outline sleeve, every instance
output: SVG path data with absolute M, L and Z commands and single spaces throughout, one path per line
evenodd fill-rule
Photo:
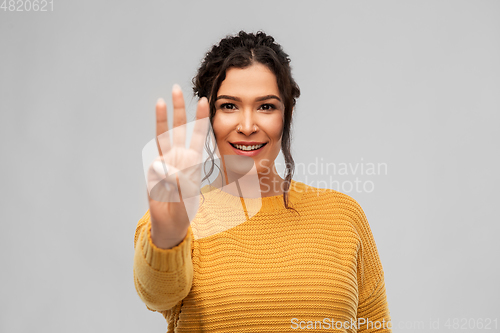
M 358 330 L 359 333 L 378 332 L 392 332 L 392 325 L 387 301 L 384 278 L 384 273 L 377 249 L 376 244 L 366 217 L 360 205 L 353 199 L 353 203 L 350 208 L 353 218 L 353 222 L 361 239 L 361 245 L 358 253 L 357 274 L 359 299 L 358 300 L 357 318 Z
M 192 286 L 193 275 L 192 252 L 191 244 L 193 237 L 191 227 L 189 227 L 187 234 L 183 241 L 178 245 L 171 249 L 161 249 L 155 246 L 151 239 L 151 225 L 149 209 L 138 223 L 135 234 L 134 241 L 135 252 L 133 265 L 134 285 L 139 296 L 149 310 L 165 313 L 165 311 L 172 308 L 187 296 Z

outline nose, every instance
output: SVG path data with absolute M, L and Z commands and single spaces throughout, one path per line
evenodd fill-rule
M 241 114 L 240 122 L 236 128 L 237 132 L 244 134 L 248 136 L 258 131 L 258 127 L 256 123 L 255 118 L 254 112 L 251 111 L 253 110 L 244 110 Z

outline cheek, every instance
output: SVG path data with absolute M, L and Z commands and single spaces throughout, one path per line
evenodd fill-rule
M 272 121 L 268 122 L 267 131 L 269 136 L 275 141 L 281 141 L 281 139 L 283 128 L 283 118 L 282 116 L 278 116 Z
M 225 118 L 220 116 L 216 113 L 214 116 L 212 126 L 217 142 L 218 141 L 222 138 L 224 138 L 231 131 L 227 129 L 229 128 L 229 127 Z

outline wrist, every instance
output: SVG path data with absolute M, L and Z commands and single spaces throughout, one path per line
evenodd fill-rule
M 152 223 L 150 233 L 153 244 L 157 247 L 161 249 L 170 249 L 179 245 L 185 238 L 187 234 L 188 228 L 168 228 L 160 227 Z

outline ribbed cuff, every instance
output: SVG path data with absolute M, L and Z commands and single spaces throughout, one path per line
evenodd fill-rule
M 184 267 L 186 262 L 191 260 L 191 247 L 192 237 L 191 226 L 189 226 L 186 236 L 180 244 L 170 249 L 162 249 L 157 247 L 153 242 L 151 238 L 151 223 L 149 220 L 141 232 L 140 241 L 142 252 L 147 263 L 155 270 L 165 272 L 172 272 L 180 270 Z

